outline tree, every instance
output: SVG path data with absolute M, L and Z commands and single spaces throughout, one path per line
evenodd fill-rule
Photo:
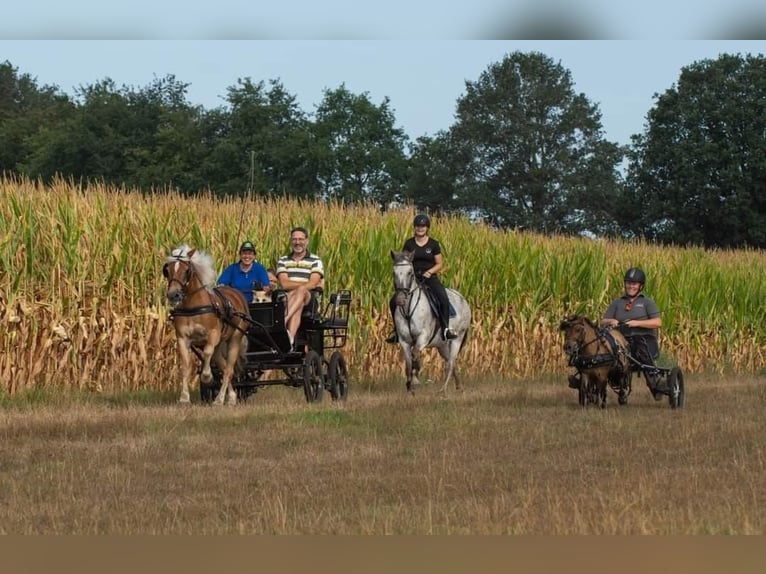
M 21 171 L 21 165 L 30 151 L 29 146 L 31 137 L 47 126 L 64 120 L 74 112 L 74 105 L 66 95 L 61 93 L 57 86 L 38 86 L 37 81 L 27 74 L 21 74 L 8 62 L 0 63 L 0 172 Z
M 218 115 L 218 120 L 224 120 L 225 125 L 211 152 L 208 180 L 215 182 L 218 193 L 235 194 L 244 194 L 250 185 L 251 171 L 253 191 L 258 194 L 292 195 L 302 197 L 314 197 L 318 192 L 317 161 L 309 121 L 297 105 L 295 96 L 288 93 L 279 80 L 270 80 L 268 90 L 264 82 L 254 83 L 250 78 L 238 80 L 237 85 L 228 89 L 227 100 L 231 108 L 225 118 Z
M 722 55 L 716 60 L 702 60 L 682 69 L 677 84 L 658 97 L 655 106 L 649 111 L 646 132 L 634 138 L 628 175 L 630 202 L 636 210 L 636 233 L 665 242 L 724 247 L 754 246 L 766 248 L 766 58 L 759 56 Z
M 187 84 L 180 83 L 171 75 L 156 79 L 149 85 L 140 89 L 124 86 L 118 89 L 110 78 L 77 89 L 77 104 L 74 112 L 61 120 L 44 125 L 30 140 L 28 156 L 22 164 L 25 172 L 48 180 L 58 174 L 85 180 L 98 180 L 113 184 L 149 190 L 153 188 L 178 187 L 185 191 L 197 191 L 203 184 L 195 172 L 203 157 L 200 140 L 200 109 L 186 103 Z
M 395 119 L 387 97 L 378 107 L 371 102 L 367 93 L 355 96 L 342 85 L 334 90 L 325 90 L 323 99 L 316 110 L 314 128 L 318 150 L 321 154 L 320 178 L 322 185 L 322 195 L 326 198 L 335 198 L 350 202 L 373 201 L 384 207 L 393 201 L 401 200 L 407 175 L 407 161 L 404 153 L 407 137 L 402 130 L 394 127 Z
M 406 192 L 406 199 L 415 204 L 419 210 L 435 213 L 440 212 L 457 212 L 462 207 L 458 201 L 459 194 L 456 183 L 458 178 L 453 160 L 455 153 L 452 147 L 449 133 L 441 131 L 432 138 L 425 136 L 418 138 L 411 149 L 409 162 L 410 166 Z
M 584 95 L 575 93 L 570 73 L 543 54 L 514 52 L 482 73 L 477 82 L 466 82 L 466 93 L 457 102 L 457 121 L 450 129 L 451 148 L 458 175 L 456 189 L 460 190 L 459 202 L 468 210 L 496 226 L 532 229 L 540 232 L 601 233 L 613 230 L 611 210 L 619 191 L 618 165 L 622 158 L 622 151 L 618 146 L 603 139 L 599 110 Z

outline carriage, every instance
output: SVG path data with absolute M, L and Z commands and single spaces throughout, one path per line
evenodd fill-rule
M 341 350 L 347 342 L 349 311 L 352 298 L 350 290 L 342 290 L 331 294 L 327 303 L 323 303 L 324 296 L 323 289 L 319 288 L 312 291 L 311 301 L 304 309 L 295 343 L 291 345 L 285 323 L 286 291 L 276 290 L 266 299 L 249 303 L 249 315 L 245 319 L 248 326 L 246 330 L 247 349 L 231 380 L 239 400 L 244 400 L 258 391 L 261 387 L 283 385 L 302 389 L 307 403 L 320 403 L 326 389 L 334 402 L 346 400 L 349 388 L 347 363 Z M 203 403 L 211 403 L 219 392 L 222 382 L 222 372 L 214 365 L 212 369 L 213 377 L 209 383 L 200 382 L 200 396 Z
M 650 353 L 646 337 L 638 335 L 631 335 L 626 327 L 619 327 L 629 345 L 629 351 L 627 355 L 628 363 L 628 370 L 620 376 L 609 378 L 609 385 L 618 396 L 619 405 L 626 405 L 632 389 L 632 382 L 634 375 L 642 377 L 649 388 L 655 400 L 660 401 L 666 395 L 671 409 L 682 408 L 685 403 L 685 389 L 683 371 L 679 366 L 665 367 L 659 366 Z
M 569 366 L 575 367 L 580 377 L 578 388 L 578 400 L 580 405 L 599 404 L 604 407 L 606 403 L 606 387 L 611 388 L 617 395 L 619 405 L 626 405 L 631 392 L 634 376 L 641 376 L 655 399 L 660 402 L 666 395 L 671 409 L 683 408 L 685 401 L 684 373 L 679 366 L 666 367 L 658 365 L 649 349 L 648 339 L 644 336 L 632 334 L 625 324 L 612 329 L 601 328 L 582 315 L 570 315 L 560 324 L 560 329 L 565 332 L 564 348 L 569 357 Z

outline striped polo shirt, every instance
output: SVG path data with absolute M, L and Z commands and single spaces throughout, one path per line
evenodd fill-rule
M 283 256 L 278 261 L 276 271 L 277 277 L 282 273 L 287 273 L 289 280 L 297 282 L 309 282 L 312 273 L 317 273 L 322 277 L 324 277 L 323 263 L 319 257 L 313 254 L 308 254 L 300 260 L 293 259 L 292 255 Z

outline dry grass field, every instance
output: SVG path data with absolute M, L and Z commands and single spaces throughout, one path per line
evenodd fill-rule
M 185 407 L 174 404 L 176 393 L 136 392 L 128 394 L 64 393 L 42 390 L 1 398 L 0 425 L 0 532 L 7 534 L 631 534 L 763 534 L 766 527 L 766 386 L 762 377 L 687 376 L 687 408 L 673 412 L 665 401 L 655 402 L 639 382 L 627 407 L 619 407 L 611 390 L 608 409 L 581 408 L 562 376 L 533 380 L 472 380 L 463 391 L 439 395 L 438 384 L 424 385 L 414 397 L 405 393 L 402 381 L 353 382 L 347 404 L 306 405 L 301 390 L 281 387 L 263 389 L 246 404 L 220 409 L 195 404 Z

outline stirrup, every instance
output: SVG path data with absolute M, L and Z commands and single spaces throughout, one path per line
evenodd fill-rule
M 445 341 L 446 340 L 453 340 L 457 338 L 459 336 L 449 327 L 448 327 L 444 329 L 444 333 L 443 333 Z
M 386 343 L 393 344 L 398 343 L 399 341 L 398 333 L 395 331 L 385 339 Z

